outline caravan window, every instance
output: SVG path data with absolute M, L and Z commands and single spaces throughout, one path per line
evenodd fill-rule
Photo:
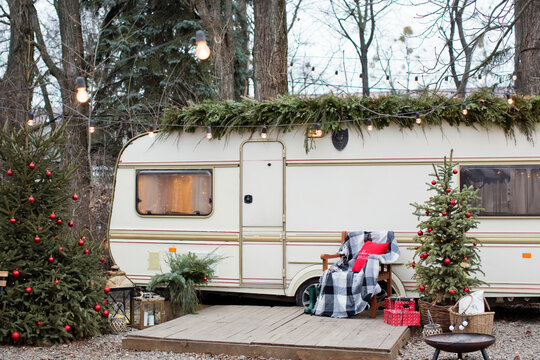
M 137 172 L 136 197 L 137 201 L 136 208 L 138 213 L 144 215 L 171 215 L 206 216 L 212 212 L 212 170 L 141 170 Z
M 479 205 L 485 209 L 480 215 L 485 216 L 540 216 L 540 165 L 502 165 L 498 166 L 461 166 L 461 171 L 460 180 L 461 186 L 472 186 L 479 190 L 478 194 L 481 198 L 481 202 Z

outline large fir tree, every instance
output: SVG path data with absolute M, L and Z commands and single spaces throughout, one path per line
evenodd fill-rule
M 100 254 L 101 244 L 93 241 L 88 234 L 74 234 L 72 229 L 77 217 L 68 210 L 70 201 L 80 201 L 75 193 L 67 187 L 74 170 L 61 164 L 60 160 L 64 147 L 66 124 L 51 131 L 49 127 L 32 130 L 28 128 L 14 129 L 6 125 L 0 132 L 0 269 L 9 271 L 7 286 L 0 296 L 0 343 L 37 344 L 50 344 L 66 342 L 70 340 L 99 334 L 107 324 L 104 286 L 105 280 L 100 271 L 100 262 L 104 261 Z
M 434 177 L 428 185 L 428 190 L 434 194 L 422 204 L 412 203 L 415 208 L 414 214 L 422 221 L 416 226 L 420 229 L 414 239 L 418 244 L 415 248 L 414 259 L 409 265 L 415 269 L 413 277 L 417 282 L 417 290 L 424 301 L 433 302 L 443 305 L 453 304 L 473 287 L 485 283 L 475 277 L 476 272 L 481 272 L 480 258 L 476 239 L 467 235 L 468 231 L 477 227 L 477 214 L 481 210 L 477 205 L 479 198 L 475 189 L 465 186 L 461 189 L 453 187 L 453 176 L 459 173 L 453 160 L 451 152 L 449 160 L 445 157 L 442 165 L 433 166 L 435 172 L 429 175 Z

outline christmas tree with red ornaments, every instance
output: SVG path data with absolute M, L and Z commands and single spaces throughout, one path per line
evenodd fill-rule
M 482 209 L 476 206 L 480 199 L 475 189 L 465 186 L 460 189 L 453 184 L 454 178 L 460 174 L 456 163 L 452 162 L 452 151 L 448 160 L 445 156 L 443 165 L 433 166 L 434 173 L 430 174 L 432 178 L 427 184 L 430 196 L 423 204 L 411 203 L 415 208 L 414 214 L 420 219 L 418 234 L 413 238 L 418 245 L 414 247 L 414 258 L 409 264 L 415 271 L 413 277 L 417 283 L 416 289 L 419 293 L 421 299 L 430 303 L 434 302 L 441 305 L 452 305 L 460 298 L 471 291 L 473 287 L 478 286 L 485 283 L 476 277 L 476 273 L 482 273 L 477 239 L 467 235 L 468 231 L 477 227 L 478 223 L 477 215 Z
M 70 164 L 62 164 L 62 158 L 67 128 L 63 125 L 54 130 L 47 126 L 36 129 L 26 127 L 16 128 L 7 123 L 0 133 L 0 270 L 8 271 L 7 285 L 0 295 L 0 344 L 52 344 L 68 342 L 73 339 L 98 335 L 106 328 L 108 313 L 106 306 L 105 279 L 100 269 L 101 259 L 101 244 L 92 240 L 89 233 L 75 233 L 76 214 L 70 210 L 75 202 L 80 201 L 78 195 L 68 186 L 74 171 Z

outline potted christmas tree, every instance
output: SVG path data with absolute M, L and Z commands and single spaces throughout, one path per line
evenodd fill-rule
M 444 331 L 448 331 L 450 323 L 448 309 L 460 298 L 471 291 L 472 287 L 485 283 L 474 276 L 479 272 L 483 274 L 480 268 L 480 259 L 477 239 L 467 236 L 468 230 L 478 227 L 477 214 L 482 209 L 475 205 L 480 201 L 476 190 L 471 187 L 460 188 L 453 185 L 453 177 L 458 174 L 457 163 L 452 162 L 452 151 L 448 160 L 445 156 L 443 165 L 433 166 L 435 172 L 429 175 L 433 177 L 427 184 L 428 189 L 433 195 L 422 204 L 412 203 L 415 208 L 414 214 L 420 219 L 418 234 L 413 238 L 418 245 L 414 247 L 415 251 L 413 259 L 409 264 L 415 271 L 413 278 L 417 283 L 416 290 L 420 293 L 419 305 L 423 324 L 427 324 L 427 310 L 429 309 L 436 323 L 440 324 Z

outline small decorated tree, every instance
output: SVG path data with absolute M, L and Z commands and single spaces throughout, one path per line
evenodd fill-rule
M 0 132 L 0 270 L 8 270 L 7 286 L 0 295 L 0 343 L 31 344 L 51 344 L 67 342 L 73 339 L 97 335 L 106 328 L 108 312 L 104 303 L 106 297 L 105 280 L 100 270 L 100 265 L 104 260 L 101 256 L 101 244 L 93 241 L 88 233 L 80 234 L 73 232 L 76 216 L 68 208 L 80 198 L 67 186 L 74 171 L 70 164 L 61 164 L 61 157 L 64 149 L 66 125 L 54 130 L 43 127 L 39 129 L 15 129 L 6 125 Z
M 453 176 L 458 174 L 457 164 L 452 162 L 452 151 L 449 160 L 445 157 L 442 165 L 434 166 L 433 180 L 428 183 L 429 191 L 433 193 L 423 204 L 411 203 L 415 208 L 414 214 L 422 221 L 418 224 L 418 235 L 413 239 L 416 243 L 413 261 L 408 265 L 416 270 L 413 277 L 417 282 L 416 288 L 420 295 L 420 299 L 426 302 L 442 305 L 452 305 L 461 297 L 472 290 L 470 288 L 485 283 L 474 276 L 477 272 L 481 273 L 479 252 L 477 239 L 467 236 L 468 231 L 478 226 L 477 215 L 481 208 L 477 207 L 479 197 L 476 190 L 471 187 L 453 187 Z

